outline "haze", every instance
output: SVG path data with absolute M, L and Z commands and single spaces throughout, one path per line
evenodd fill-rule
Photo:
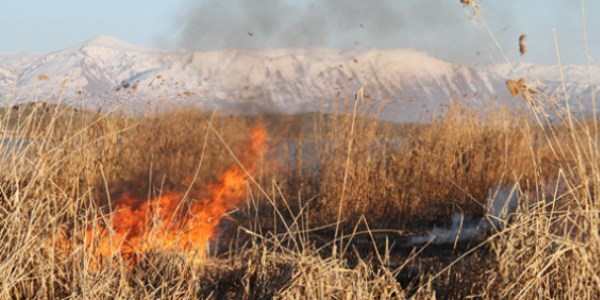
M 111 0 L 98 2 L 67 0 L 48 1 L 24 0 L 20 1 L 4 1 L 0 6 L 0 33 L 3 37 L 0 52 L 44 52 L 70 47 L 98 35 L 111 35 L 130 42 L 147 46 L 174 49 L 213 50 L 227 48 L 320 47 L 343 48 L 413 48 L 450 61 L 473 64 L 503 62 L 506 58 L 517 62 L 516 39 L 520 33 L 527 33 L 530 51 L 522 60 L 526 62 L 552 64 L 556 62 L 553 29 L 558 34 L 563 62 L 577 64 L 588 62 L 584 49 L 582 12 L 586 13 L 591 58 L 600 56 L 600 39 L 596 38 L 600 22 L 592 13 L 600 10 L 600 1 L 535 0 L 485 1 L 482 22 L 476 22 L 457 0 L 364 1 L 358 0 L 267 0 L 263 1 L 233 0 L 177 1 L 142 0 L 122 1 Z M 493 37 L 497 39 L 502 50 L 493 41 L 484 24 L 489 27 Z

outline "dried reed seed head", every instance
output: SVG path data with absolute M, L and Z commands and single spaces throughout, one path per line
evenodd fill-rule
M 460 3 L 465 7 L 470 7 L 473 11 L 473 15 L 476 17 L 480 15 L 480 7 L 478 1 L 479 0 L 460 0 Z
M 523 78 L 519 78 L 521 79 L 513 80 L 510 79 L 506 81 L 506 86 L 510 93 L 513 97 L 520 96 L 525 100 L 530 102 L 533 101 L 533 96 L 539 92 L 536 89 L 528 85 Z
M 518 81 L 509 79 L 509 80 L 506 81 L 506 84 L 507 88 L 512 96 L 514 97 L 518 95 L 519 93 L 519 83 Z
M 525 41 L 527 36 L 525 36 L 527 35 L 522 33 L 519 37 L 519 42 L 523 42 Z
M 527 50 L 527 44 L 526 37 L 528 37 L 524 34 L 521 34 L 519 37 L 519 51 L 521 55 L 522 56 L 526 54 Z
M 460 3 L 464 5 L 464 6 L 468 6 L 474 8 L 479 8 L 479 5 L 478 0 L 460 0 Z

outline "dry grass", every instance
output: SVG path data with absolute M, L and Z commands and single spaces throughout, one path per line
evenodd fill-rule
M 348 205 L 343 217 L 352 223 L 364 216 L 374 226 L 387 228 L 391 226 L 396 228 L 406 222 L 446 219 L 454 212 L 461 211 L 471 215 L 483 215 L 485 208 L 483 203 L 490 191 L 501 185 L 509 185 L 534 177 L 534 151 L 544 151 L 540 147 L 532 148 L 538 139 L 526 120 L 512 116 L 505 110 L 482 116 L 461 106 L 452 106 L 444 116 L 434 120 L 430 124 L 420 125 L 413 128 L 400 128 L 370 119 L 359 119 L 356 124 L 350 165 L 346 165 L 347 142 L 350 137 L 348 117 L 340 116 L 324 121 L 320 128 L 326 128 L 319 138 L 324 145 L 320 158 L 319 187 L 319 219 L 330 214 L 330 221 L 336 217 L 335 212 L 343 186 L 340 179 L 348 171 L 349 177 L 345 193 Z
M 4 141 L 20 141 L 24 143 L 3 142 L 0 194 L 0 272 L 5 276 L 0 285 L 0 298 L 60 299 L 65 298 L 106 299 L 120 298 L 169 299 L 402 299 L 410 295 L 418 298 L 479 296 L 485 298 L 597 298 L 600 284 L 597 274 L 600 242 L 597 200 L 600 182 L 597 121 L 572 119 L 565 113 L 562 120 L 549 121 L 532 105 L 534 117 L 501 111 L 485 114 L 457 106 L 428 124 L 398 125 L 376 120 L 371 104 L 365 101 L 355 108 L 361 114 L 309 114 L 298 116 L 222 116 L 194 111 L 181 111 L 147 117 L 129 117 L 84 112 L 61 106 L 31 105 L 3 110 L 0 126 Z M 198 266 L 173 253 L 148 253 L 132 270 L 119 257 L 98 265 L 81 239 L 86 228 L 111 212 L 112 198 L 125 191 L 145 195 L 201 188 L 212 180 L 244 150 L 243 145 L 249 128 L 260 121 L 269 127 L 271 153 L 260 163 L 246 203 L 225 220 L 208 260 Z M 433 224 L 444 224 L 457 211 L 472 216 L 485 215 L 485 198 L 496 186 L 518 184 L 524 197 L 520 208 L 501 231 L 495 232 L 483 246 L 467 252 L 451 252 L 448 257 L 434 260 L 413 253 L 401 254 L 393 247 L 393 237 L 383 241 L 380 234 L 384 228 L 398 233 L 418 231 Z M 356 243 L 334 239 L 355 233 Z M 331 252 L 333 244 L 343 247 L 338 251 Z M 352 111 L 351 104 L 340 111 Z

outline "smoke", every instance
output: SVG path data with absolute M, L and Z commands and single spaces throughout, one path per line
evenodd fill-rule
M 483 1 L 481 20 L 485 20 L 486 26 L 472 18 L 471 10 L 462 6 L 459 0 L 380 0 L 374 1 L 356 0 L 188 0 L 176 23 L 179 30 L 176 37 L 178 47 L 199 50 L 213 50 L 227 48 L 288 48 L 321 47 L 349 49 L 354 48 L 413 48 L 447 60 L 465 63 L 505 62 L 505 57 L 512 61 L 524 60 L 535 63 L 556 63 L 553 33 L 554 28 L 558 32 L 564 63 L 585 63 L 583 52 L 581 8 L 579 1 L 553 1 L 541 0 L 519 1 Z M 592 17 L 591 12 L 600 9 L 600 2 L 587 2 L 589 35 L 593 38 L 593 28 L 600 26 L 600 20 Z M 518 51 L 518 37 L 522 32 L 527 34 L 530 47 L 528 55 L 520 59 Z M 594 46 L 600 42 L 591 39 L 592 54 L 600 53 Z
M 458 242 L 473 241 L 478 241 L 485 237 L 490 230 L 497 230 L 503 228 L 507 223 L 509 218 L 518 208 L 520 197 L 517 184 L 514 186 L 500 186 L 495 190 L 491 190 L 487 200 L 487 213 L 485 217 L 474 220 L 467 220 L 463 214 L 453 214 L 451 226 L 447 228 L 434 227 L 428 234 L 412 236 L 404 246 L 409 247 L 428 243 L 437 244 L 449 244 Z
M 469 11 L 463 8 L 458 1 L 423 0 L 415 1 L 381 0 L 375 1 L 353 0 L 309 0 L 305 1 L 277 0 L 250 1 L 246 0 L 206 0 L 199 3 L 189 4 L 180 18 L 178 41 L 179 46 L 187 49 L 210 50 L 229 48 L 293 48 L 312 47 L 351 48 L 406 48 L 425 49 L 432 54 L 451 59 L 466 60 L 471 58 L 478 52 L 487 51 L 481 44 L 489 44 L 487 36 L 472 23 L 469 17 Z

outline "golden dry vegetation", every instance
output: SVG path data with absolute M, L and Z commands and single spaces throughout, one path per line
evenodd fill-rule
M 598 168 L 597 121 L 567 118 L 553 122 L 529 115 L 500 110 L 482 114 L 456 105 L 428 124 L 395 124 L 377 120 L 373 114 L 329 114 L 230 116 L 186 110 L 155 115 L 132 117 L 85 112 L 58 105 L 32 104 L 5 109 L 2 113 L 2 173 L 0 223 L 0 269 L 4 277 L 0 286 L 0 297 L 50 299 L 76 298 L 265 299 L 388 299 L 479 296 L 485 298 L 595 298 L 598 294 L 598 210 L 596 198 L 600 179 Z M 229 166 L 241 164 L 251 128 L 263 123 L 268 133 L 268 152 L 254 161 L 256 167 L 246 180 L 247 188 L 243 203 L 223 216 L 204 259 L 192 260 L 182 252 L 149 250 L 136 253 L 135 262 L 117 252 L 101 258 L 88 239 L 101 239 L 98 228 L 107 225 L 122 193 L 131 193 L 143 201 L 172 192 L 202 195 Z M 394 238 L 447 222 L 456 211 L 475 217 L 485 215 L 487 193 L 500 185 L 518 185 L 522 202 L 505 227 L 491 233 L 484 242 L 459 249 L 442 249 L 429 256 L 394 248 Z

